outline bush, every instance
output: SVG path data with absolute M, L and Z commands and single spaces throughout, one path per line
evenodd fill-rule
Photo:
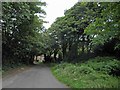
M 81 63 L 75 63 L 77 64 L 69 63 L 65 63 L 57 64 L 52 67 L 52 71 L 55 76 L 61 81 L 69 86 L 73 88 L 115 88 L 120 87 L 118 83 L 118 82 L 120 79 L 119 75 L 117 78 L 114 74 L 114 77 L 113 74 L 109 74 L 113 71 L 111 70 L 118 70 L 120 69 L 119 65 L 120 61 L 119 61 L 116 59 L 109 57 L 97 57 L 93 59 L 91 59 L 88 61 Z
M 91 59 L 87 62 L 88 66 L 99 72 L 105 73 L 111 75 L 115 75 L 115 73 L 111 73 L 115 71 L 120 71 L 120 61 L 117 60 L 117 59 L 110 57 L 97 57 L 93 59 Z M 117 76 L 118 76 L 118 75 L 117 74 Z

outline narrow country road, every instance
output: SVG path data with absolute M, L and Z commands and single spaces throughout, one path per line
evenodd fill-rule
M 52 74 L 50 70 L 50 68 L 45 65 L 36 65 L 38 66 L 34 66 L 29 69 L 17 74 L 3 80 L 2 83 L 2 88 L 66 88 L 68 87 L 58 81 Z

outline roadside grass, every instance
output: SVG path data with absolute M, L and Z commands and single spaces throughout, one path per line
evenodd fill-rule
M 72 88 L 120 88 L 120 82 L 119 84 L 120 78 L 119 74 L 120 70 L 120 61 L 117 60 L 113 58 L 109 57 L 96 57 L 96 58 L 88 60 L 89 61 L 85 61 L 80 63 L 74 63 L 76 64 L 64 62 L 60 64 L 52 64 L 52 69 L 51 67 L 52 72 L 56 77 L 58 80 L 64 83 L 68 86 Z
M 18 64 L 6 65 L 2 66 L 1 71 L 2 75 L 5 76 L 11 72 L 11 70 L 18 69 L 22 69 L 28 65 L 20 63 Z

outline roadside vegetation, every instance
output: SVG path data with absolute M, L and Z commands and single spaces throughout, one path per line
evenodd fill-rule
M 16 69 L 20 69 L 28 66 L 29 65 L 18 63 L 20 64 L 15 64 L 9 65 L 11 66 L 6 65 L 1 68 L 2 75 L 4 76 L 5 75 L 12 70 Z
M 58 64 L 53 64 L 52 70 L 53 74 L 57 77 L 56 78 L 67 85 L 72 88 L 117 88 L 119 87 L 120 89 L 120 82 L 119 84 L 120 78 L 120 61 L 117 60 L 117 59 L 109 57 L 96 57 L 96 58 L 88 60 L 89 61 L 85 61 L 80 63 L 71 63 L 65 62 Z
M 2 18 L 1 22 L 2 22 L 2 37 L 2 70 L 6 71 L 9 69 L 15 68 L 19 66 L 26 65 L 33 65 L 34 57 L 42 55 L 44 56 L 44 63 L 53 63 L 55 64 L 52 69 L 54 75 L 61 81 L 73 88 L 111 88 L 116 87 L 114 88 L 120 87 L 117 80 L 120 80 L 120 65 L 119 67 L 120 59 L 120 6 L 120 2 L 79 2 L 69 9 L 64 11 L 64 16 L 57 18 L 50 28 L 46 29 L 42 24 L 47 22 L 43 20 L 46 13 L 41 7 L 46 6 L 46 2 L 3 2 L 2 5 L 3 10 Z
M 112 3 L 100 2 L 101 3 L 94 2 L 88 3 L 90 2 L 83 2 L 85 3 L 78 2 L 78 3 L 68 10 L 66 10 L 65 15 L 62 17 L 57 18 L 56 20 L 51 26 L 48 30 L 49 32 L 50 30 L 50 35 L 53 39 L 56 46 L 58 45 L 58 47 L 55 47 L 58 53 L 62 53 L 62 58 L 60 62 L 58 58 L 58 62 L 60 63 L 53 64 L 52 71 L 55 76 L 59 80 L 72 88 L 120 88 L 120 82 L 119 84 L 120 78 L 120 36 L 120 32 L 119 28 L 120 20 L 118 20 L 118 16 L 119 18 L 120 16 L 118 13 L 120 8 L 120 2 L 116 3 L 116 2 Z
M 41 31 L 42 33 L 44 28 L 43 26 L 44 20 L 43 22 L 43 17 L 46 13 L 41 7 L 45 6 L 47 4 L 44 2 L 31 2 L 33 3 L 27 2 L 2 2 L 2 21 L 1 19 L 2 27 L 2 69 L 3 71 L 1 72 L 5 72 L 7 71 L 15 68 L 33 64 L 34 58 L 34 56 L 44 51 L 43 50 L 44 42 L 42 45 L 43 40 L 41 37 L 45 35 L 41 34 Z M 38 14 L 39 12 L 39 16 Z

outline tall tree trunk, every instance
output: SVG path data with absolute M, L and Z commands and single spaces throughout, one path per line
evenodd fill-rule
M 57 58 L 57 56 L 56 58 L 58 50 L 56 48 L 54 51 L 54 59 L 56 62 Z
M 66 53 L 67 45 L 66 43 L 62 45 L 62 49 L 63 57 L 64 59 L 66 57 Z
M 85 42 L 85 38 L 83 33 L 82 38 L 82 53 L 84 53 L 85 47 L 84 48 Z
M 79 39 L 77 34 L 76 38 L 73 39 L 73 42 L 70 42 L 69 47 L 68 59 L 71 60 L 75 60 L 73 59 L 77 58 L 78 54 L 78 49 Z
M 29 61 L 29 63 L 27 63 L 33 65 L 34 55 L 31 55 Z
M 89 47 L 90 41 L 89 34 L 87 37 L 87 43 L 86 41 L 87 47 L 87 53 L 89 56 L 90 50 L 90 45 Z

